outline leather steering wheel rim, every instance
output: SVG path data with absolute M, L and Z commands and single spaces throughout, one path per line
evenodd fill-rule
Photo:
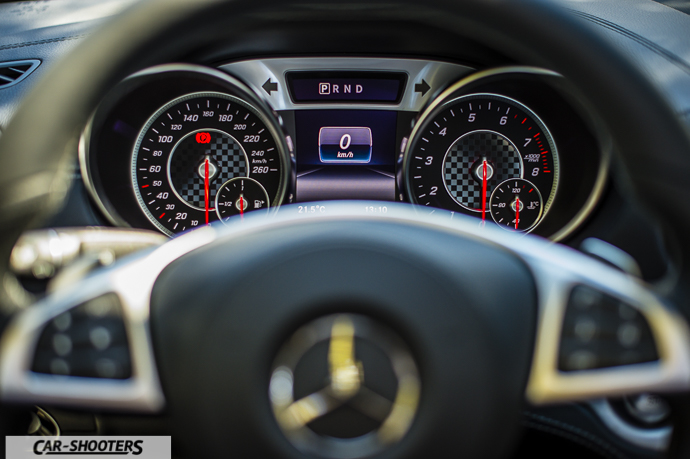
M 422 5 L 410 0 L 371 1 L 359 6 L 346 2 L 322 2 L 283 0 L 240 2 L 216 0 L 150 0 L 138 3 L 106 25 L 55 67 L 25 100 L 0 140 L 0 275 L 5 273 L 11 249 L 21 232 L 60 207 L 69 186 L 68 168 L 76 155 L 77 139 L 88 118 L 106 91 L 125 76 L 144 67 L 172 59 L 222 36 L 230 39 L 258 22 L 276 20 L 319 20 L 337 12 L 340 21 L 406 20 L 420 22 L 467 35 L 524 63 L 546 67 L 562 74 L 580 90 L 586 101 L 601 117 L 614 140 L 617 152 L 618 178 L 636 200 L 655 212 L 667 225 L 681 231 L 690 230 L 690 208 L 684 205 L 684 198 L 690 191 L 687 175 L 690 170 L 690 137 L 664 96 L 639 70 L 616 49 L 563 9 L 538 1 L 515 2 L 474 0 L 461 2 L 440 0 L 428 1 Z M 2 305 L 6 317 L 11 311 L 11 303 L 5 298 Z M 680 241 L 685 254 L 690 248 L 690 241 Z

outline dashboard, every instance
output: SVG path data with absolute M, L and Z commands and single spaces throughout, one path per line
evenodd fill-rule
M 608 170 L 609 155 L 601 147 L 563 77 L 544 69 L 522 66 L 502 66 L 480 69 L 449 62 L 417 59 L 338 57 L 252 59 L 226 63 L 215 68 L 188 64 L 167 64 L 140 71 L 118 84 L 102 102 L 81 138 L 80 159 L 88 190 L 100 209 L 114 225 L 158 230 L 170 236 L 219 220 L 224 222 L 248 212 L 269 213 L 284 204 L 296 203 L 304 213 L 323 212 L 329 200 L 357 200 L 412 203 L 422 214 L 442 210 L 475 216 L 481 224 L 497 225 L 508 231 L 532 233 L 559 241 L 581 226 L 601 197 Z M 386 212 L 384 204 L 366 210 Z
M 386 213 L 390 202 L 406 203 L 422 214 L 441 214 L 452 220 L 458 214 L 473 216 L 477 224 L 495 226 L 510 232 L 529 233 L 585 250 L 584 240 L 596 238 L 621 248 L 639 263 L 645 281 L 666 281 L 675 268 L 656 225 L 611 174 L 613 150 L 606 128 L 568 80 L 533 59 L 529 66 L 506 57 L 508 50 L 487 48 L 465 37 L 403 21 L 382 24 L 325 22 L 283 22 L 270 18 L 239 31 L 231 46 L 219 40 L 201 49 L 178 51 L 174 60 L 154 58 L 109 89 L 79 138 L 79 162 L 68 204 L 46 226 L 111 226 L 151 230 L 172 237 L 215 222 L 239 221 L 248 213 L 274 214 L 281 206 L 292 204 L 302 214 L 327 213 L 328 206 L 339 200 L 360 200 L 364 212 Z M 586 441 L 601 438 L 633 457 L 659 457 L 668 448 L 671 426 L 667 417 L 640 420 L 634 413 L 638 405 L 661 403 L 653 396 L 633 399 L 600 400 L 590 403 L 528 410 L 523 421 L 542 448 L 545 437 L 534 432 L 562 429 L 565 438 L 580 437 L 585 446 L 598 452 L 600 446 Z M 648 7 L 650 2 L 633 0 L 628 8 L 640 16 L 628 17 L 619 9 L 606 10 L 605 2 L 569 2 L 582 18 L 593 23 L 625 52 L 629 51 L 677 104 L 679 116 L 690 121 L 686 46 L 670 38 L 674 33 L 654 36 L 642 25 L 670 17 L 669 28 L 678 36 L 688 30 L 686 18 Z M 43 62 L 28 79 L 0 92 L 0 123 L 7 119 L 32 79 L 97 25 L 68 21 L 30 33 L 26 47 L 0 41 L 0 54 L 7 60 L 37 59 Z M 58 2 L 46 2 L 45 8 L 57 8 Z

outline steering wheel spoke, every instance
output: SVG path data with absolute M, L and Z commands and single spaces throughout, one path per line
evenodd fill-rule
M 476 219 L 416 213 L 410 206 L 388 204 L 386 213 L 364 214 L 365 203 L 327 203 L 322 214 L 304 215 L 290 205 L 269 217 L 250 215 L 228 226 L 208 226 L 181 236 L 153 250 L 124 259 L 47 298 L 14 317 L 0 344 L 0 393 L 5 401 L 156 413 L 168 403 L 184 414 L 180 421 L 193 430 L 210 398 L 246 411 L 245 397 L 269 398 L 269 389 L 257 394 L 257 387 L 268 384 L 261 363 L 277 357 L 265 344 L 288 331 L 285 327 L 302 317 L 363 311 L 392 323 L 399 321 L 430 349 L 427 357 L 438 362 L 433 371 L 420 372 L 420 388 L 444 381 L 438 395 L 446 402 L 434 404 L 439 416 L 454 416 L 479 389 L 495 383 L 513 395 L 507 413 L 518 413 L 523 394 L 533 404 L 568 402 L 634 393 L 684 391 L 690 387 L 690 333 L 686 321 L 640 280 L 572 249 L 535 238 L 477 225 Z M 323 367 L 328 373 L 329 389 L 292 398 L 288 410 L 277 410 L 276 420 L 299 430 L 346 405 L 385 425 L 395 410 L 392 402 L 367 386 L 371 372 L 358 353 L 353 322 L 343 316 L 329 330 L 329 346 L 323 348 Z M 492 432 L 504 419 L 505 401 L 493 407 L 490 396 L 482 401 L 496 413 L 480 427 Z M 426 244 L 388 244 L 391 230 Z M 336 278 L 320 267 L 344 263 Z M 280 288 L 266 288 L 266 279 L 280 279 Z M 447 349 L 432 342 L 440 335 L 447 340 Z M 161 378 L 170 389 L 163 395 Z
M 149 325 L 149 296 L 155 280 L 162 269 L 179 256 L 210 240 L 213 235 L 201 231 L 179 243 L 169 242 L 164 251 L 156 251 L 136 256 L 91 275 L 68 289 L 52 295 L 18 314 L 3 335 L 0 347 L 0 396 L 7 401 L 119 410 L 131 412 L 158 412 L 164 405 L 164 398 L 155 364 Z
M 690 386 L 690 336 L 686 320 L 639 279 L 560 247 L 551 247 L 548 252 L 530 253 L 521 248 L 522 255 L 534 272 L 539 292 L 539 322 L 533 362 L 526 395 L 530 402 L 538 404 L 581 400 L 646 392 L 663 392 L 686 391 Z

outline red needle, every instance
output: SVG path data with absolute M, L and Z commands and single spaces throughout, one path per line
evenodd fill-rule
M 244 207 L 245 200 L 244 199 L 242 193 L 240 196 L 240 213 L 241 219 L 243 219 Z
M 205 161 L 204 185 L 205 187 L 205 217 L 206 225 L 210 224 L 209 223 L 209 161 L 207 158 Z
M 483 159 L 483 164 L 482 193 L 482 220 L 484 223 L 486 216 L 486 208 L 487 186 L 487 161 Z
M 519 198 L 516 198 L 516 209 L 515 226 L 515 230 L 518 230 L 519 216 L 519 210 L 520 202 Z

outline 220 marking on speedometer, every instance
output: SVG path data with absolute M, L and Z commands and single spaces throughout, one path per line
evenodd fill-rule
M 172 234 L 213 222 L 220 218 L 214 202 L 220 189 L 231 180 L 242 177 L 251 177 L 258 187 L 263 188 L 270 201 L 265 206 L 279 202 L 284 168 L 276 141 L 258 111 L 245 102 L 233 96 L 219 93 L 194 93 L 171 101 L 152 116 L 140 134 L 133 154 L 132 173 L 133 184 L 140 205 L 151 222 L 164 233 Z

